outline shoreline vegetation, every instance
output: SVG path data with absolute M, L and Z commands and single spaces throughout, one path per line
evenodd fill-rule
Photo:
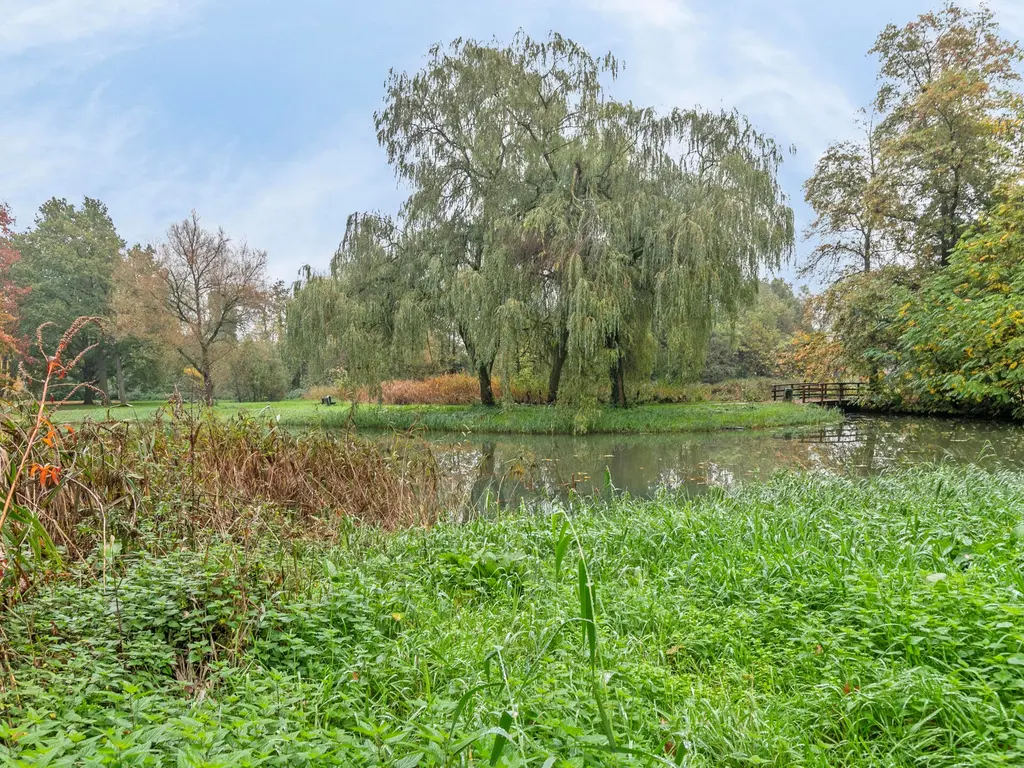
M 336 520 L 332 537 L 320 539 L 193 530 L 194 543 L 161 548 L 144 536 L 37 587 L 4 615 L 4 679 L 18 684 L 1 692 L 0 759 L 19 765 L 148 764 L 233 765 L 657 765 L 768 764 L 821 765 L 1016 764 L 1023 759 L 1019 694 L 1024 685 L 1024 614 L 1019 601 L 1024 478 L 938 467 L 863 479 L 790 474 L 702 498 L 587 500 L 543 514 L 514 514 L 389 533 Z
M 545 406 L 513 405 L 498 407 L 422 405 L 358 405 L 354 408 L 344 403 L 327 406 L 307 401 L 283 401 L 274 403 L 220 403 L 211 408 L 211 413 L 223 417 L 245 414 L 273 417 L 280 426 L 287 428 L 354 428 L 369 430 L 448 432 L 479 434 L 569 434 L 582 432 L 600 434 L 707 432 L 725 429 L 764 429 L 823 425 L 842 421 L 840 411 L 793 403 L 700 403 L 673 405 L 644 405 L 627 408 L 604 408 L 582 416 L 571 409 Z M 64 406 L 54 418 L 61 422 L 145 420 L 169 411 L 167 403 L 147 402 L 132 406 Z M 184 406 L 199 410 L 203 406 Z

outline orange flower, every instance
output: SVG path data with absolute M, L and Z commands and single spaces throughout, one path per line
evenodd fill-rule
M 51 448 L 57 447 L 56 446 L 58 435 L 57 431 L 49 421 L 44 420 L 43 423 L 47 428 L 47 434 L 41 438 L 41 442 Z
M 60 466 L 55 466 L 51 464 L 42 465 L 35 463 L 31 465 L 29 475 L 31 479 L 38 475 L 40 488 L 45 491 L 48 482 L 55 485 L 59 482 L 61 470 Z

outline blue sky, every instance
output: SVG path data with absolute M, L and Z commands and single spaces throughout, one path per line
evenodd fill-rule
M 381 103 L 388 69 L 417 69 L 430 45 L 459 36 L 508 41 L 519 27 L 538 37 L 554 29 L 598 52 L 613 51 L 627 66 L 609 91 L 621 98 L 665 108 L 674 106 L 735 107 L 796 154 L 788 158 L 782 175 L 802 226 L 808 219 L 799 188 L 827 143 L 852 134 L 855 111 L 869 100 L 875 87 L 875 64 L 866 54 L 879 30 L 888 22 L 904 23 L 941 0 L 518 0 L 498 3 L 485 0 L 291 0 L 0 0 L 0 199 L 9 201 L 22 227 L 30 224 L 39 205 L 48 197 L 98 197 L 108 205 L 121 234 L 129 242 L 158 240 L 169 223 L 195 208 L 206 222 L 269 252 L 272 276 L 292 280 L 301 264 L 326 265 L 343 232 L 346 215 L 356 210 L 396 211 L 403 197 L 375 139 L 371 116 Z M 1024 0 L 996 0 L 990 4 L 1010 38 L 1024 38 Z

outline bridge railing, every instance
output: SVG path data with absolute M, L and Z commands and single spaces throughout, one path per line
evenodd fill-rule
M 772 385 L 772 401 L 790 400 L 805 403 L 834 403 L 841 404 L 853 401 L 867 393 L 867 383 L 860 381 L 849 382 L 798 382 L 786 384 Z

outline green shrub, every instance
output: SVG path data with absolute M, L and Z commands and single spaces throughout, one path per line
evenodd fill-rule
M 238 402 L 260 402 L 283 400 L 289 388 L 289 376 L 281 358 L 277 345 L 272 343 L 246 339 L 233 350 L 227 360 L 228 377 L 226 387 Z

